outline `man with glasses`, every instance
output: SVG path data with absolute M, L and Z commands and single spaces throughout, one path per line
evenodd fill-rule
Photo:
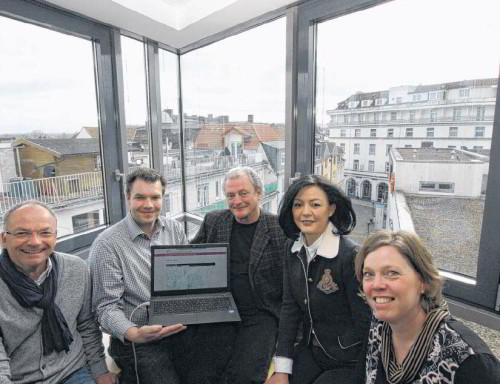
M 54 251 L 56 240 L 56 217 L 50 208 L 40 202 L 30 201 L 15 206 L 4 214 L 4 228 L 1 235 L 3 249 L 0 258 L 0 383 L 53 383 L 80 384 L 116 384 L 116 376 L 107 371 L 101 334 L 91 310 L 90 299 L 91 291 L 90 278 L 86 263 L 78 257 Z
M 230 244 L 230 287 L 242 319 L 241 323 L 228 323 L 191 326 L 188 332 L 183 336 L 186 340 L 185 345 L 197 346 L 181 354 L 183 361 L 192 364 L 183 370 L 186 374 L 185 383 L 207 382 L 215 382 L 222 377 L 222 382 L 244 384 L 265 382 L 269 365 L 275 349 L 278 322 L 282 299 L 282 271 L 286 237 L 279 226 L 276 215 L 261 210 L 260 201 L 263 190 L 262 180 L 251 167 L 238 167 L 229 171 L 224 178 L 223 187 L 229 209 L 207 213 L 199 230 L 192 243 L 215 243 L 224 242 Z
M 126 181 L 126 194 L 129 211 L 126 217 L 100 234 L 91 247 L 89 258 L 93 289 L 92 306 L 104 331 L 111 335 L 109 353 L 121 370 L 120 380 L 126 383 L 157 384 L 176 384 L 180 382 L 172 361 L 173 357 L 175 337 L 168 337 L 187 328 L 180 324 L 164 327 L 157 325 L 148 325 L 146 307 L 151 295 L 151 245 L 183 244 L 188 242 L 181 224 L 175 220 L 160 216 L 166 187 L 166 179 L 155 170 L 147 168 L 138 168 L 128 175 Z

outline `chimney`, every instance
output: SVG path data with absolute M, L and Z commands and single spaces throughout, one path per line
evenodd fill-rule
M 254 121 L 254 116 L 253 114 L 249 114 L 248 117 L 248 123 L 253 123 Z

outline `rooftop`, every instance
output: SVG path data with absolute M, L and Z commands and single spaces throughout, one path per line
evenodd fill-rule
M 477 264 L 482 221 L 484 208 L 484 199 L 464 198 L 406 195 L 406 200 L 412 217 L 415 230 L 430 249 L 437 266 L 441 269 L 475 277 L 477 270 Z
M 494 78 L 485 78 L 479 79 L 465 80 L 453 82 L 425 85 L 411 86 L 413 85 L 401 86 L 408 88 L 407 92 L 410 94 L 424 93 L 433 91 L 457 89 L 471 87 L 489 87 L 498 85 L 498 79 Z M 381 90 L 383 91 L 365 92 L 359 91 L 351 95 L 346 99 L 338 103 L 336 110 L 337 109 L 348 109 L 350 101 L 374 100 L 378 98 L 388 98 L 389 94 L 389 90 Z M 357 107 L 358 110 L 362 108 L 361 102 Z M 390 89 L 398 88 L 400 87 L 393 87 Z
M 483 162 L 486 160 L 483 156 L 474 154 L 473 153 L 457 149 L 443 148 L 396 148 L 394 151 L 394 155 L 397 161 L 424 162 L 449 162 L 458 163 Z
M 97 154 L 99 153 L 99 143 L 98 139 L 77 139 L 74 138 L 70 139 L 22 139 L 16 140 L 13 144 L 13 146 L 23 145 L 29 145 L 34 146 L 54 152 L 56 156 L 65 155 Z

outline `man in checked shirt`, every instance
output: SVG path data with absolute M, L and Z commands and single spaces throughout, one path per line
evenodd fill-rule
M 142 384 L 168 383 L 173 384 L 181 383 L 172 362 L 172 344 L 175 337 L 166 337 L 184 330 L 186 327 L 180 324 L 164 327 L 157 325 L 147 325 L 147 312 L 145 306 L 134 309 L 150 299 L 150 262 L 152 245 L 179 244 L 187 244 L 187 238 L 180 223 L 160 216 L 167 181 L 161 174 L 152 169 L 140 168 L 128 175 L 126 182 L 126 192 L 129 210 L 126 217 L 99 235 L 91 247 L 89 259 L 93 290 L 92 295 L 92 307 L 103 330 L 111 335 L 111 339 L 109 352 L 121 370 L 120 382 L 136 383 L 135 361 L 137 365 L 137 376 Z M 135 344 L 136 360 L 131 344 Z

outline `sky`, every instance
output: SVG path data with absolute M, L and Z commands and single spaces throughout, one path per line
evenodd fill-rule
M 427 84 L 498 76 L 500 59 L 500 0 L 396 0 L 379 6 L 323 22 L 318 27 L 317 92 L 317 122 L 326 125 L 329 120 L 326 112 L 357 91 L 367 92 L 385 90 L 392 86 Z M 83 127 L 98 125 L 92 46 L 90 41 L 1 17 L 0 18 L 0 134 L 40 131 L 51 133 L 75 133 Z M 286 20 L 282 18 L 181 56 L 184 112 L 190 115 L 229 115 L 231 121 L 243 121 L 252 113 L 256 122 L 285 123 L 285 76 Z M 122 38 L 126 118 L 127 124 L 144 124 L 146 117 L 146 100 L 143 44 L 128 38 Z M 162 108 L 178 109 L 177 70 L 177 56 L 162 50 L 160 55 Z

